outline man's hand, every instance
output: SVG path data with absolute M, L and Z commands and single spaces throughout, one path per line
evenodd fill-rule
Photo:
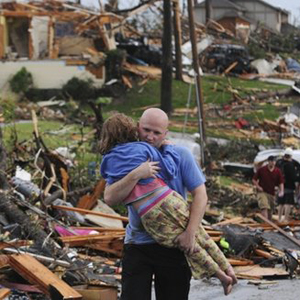
M 278 197 L 282 198 L 284 195 L 284 191 L 279 191 L 278 193 Z
M 159 165 L 158 167 L 159 162 L 154 162 L 147 160 L 147 161 L 143 163 L 138 167 L 134 170 L 135 174 L 136 177 L 140 179 L 144 179 L 152 177 L 152 178 L 156 178 L 156 174 L 159 172 L 160 168 Z
M 187 231 L 184 231 L 184 232 L 177 236 L 174 241 L 175 245 L 182 251 L 189 255 L 193 254 L 195 249 L 195 234 L 193 234 Z

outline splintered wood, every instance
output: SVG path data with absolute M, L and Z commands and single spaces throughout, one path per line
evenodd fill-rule
M 75 290 L 68 285 L 68 284 L 61 280 L 47 268 L 30 255 L 22 254 L 24 255 L 10 255 L 9 259 L 11 267 L 32 284 L 37 284 L 39 287 L 45 294 L 50 295 L 50 288 L 54 287 L 61 297 L 61 299 L 82 299 L 82 296 Z

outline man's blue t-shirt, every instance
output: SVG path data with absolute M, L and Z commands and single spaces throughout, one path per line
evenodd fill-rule
M 180 157 L 179 169 L 178 176 L 167 183 L 169 187 L 176 191 L 180 194 L 186 199 L 187 195 L 187 191 L 192 191 L 199 186 L 205 183 L 205 178 L 202 171 L 189 150 L 187 148 L 179 146 L 174 146 L 175 151 L 177 151 Z M 146 244 L 155 243 L 154 239 L 144 230 L 143 226 L 139 217 L 136 211 L 132 206 L 133 205 L 128 205 L 128 212 L 129 222 L 126 228 L 125 244 Z

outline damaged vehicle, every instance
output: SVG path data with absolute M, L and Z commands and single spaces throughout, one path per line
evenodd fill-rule
M 244 46 L 240 45 L 230 44 L 214 44 L 207 48 L 203 54 L 200 60 L 200 64 L 204 71 L 208 72 L 212 72 L 221 73 L 225 72 L 237 74 L 248 73 L 253 71 L 250 63 L 253 59 L 249 54 L 247 50 Z
M 126 50 L 127 54 L 127 61 L 131 63 L 145 65 L 147 64 L 157 66 L 161 66 L 162 52 L 161 48 L 155 45 L 148 45 L 145 38 L 133 39 L 135 38 L 125 38 L 120 34 L 116 34 L 115 36 L 117 48 L 120 49 Z

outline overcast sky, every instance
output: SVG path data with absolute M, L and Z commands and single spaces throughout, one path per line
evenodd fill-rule
M 295 21 L 297 23 L 296 24 L 300 25 L 300 1 L 298 0 L 263 0 L 266 2 L 274 6 L 276 6 L 287 10 L 291 12 L 289 23 L 294 24 Z M 82 0 L 82 4 L 90 6 L 99 7 L 99 1 L 97 0 Z M 119 0 L 119 3 L 128 7 L 132 6 L 138 2 L 137 0 Z M 103 3 L 107 1 L 103 0 Z

